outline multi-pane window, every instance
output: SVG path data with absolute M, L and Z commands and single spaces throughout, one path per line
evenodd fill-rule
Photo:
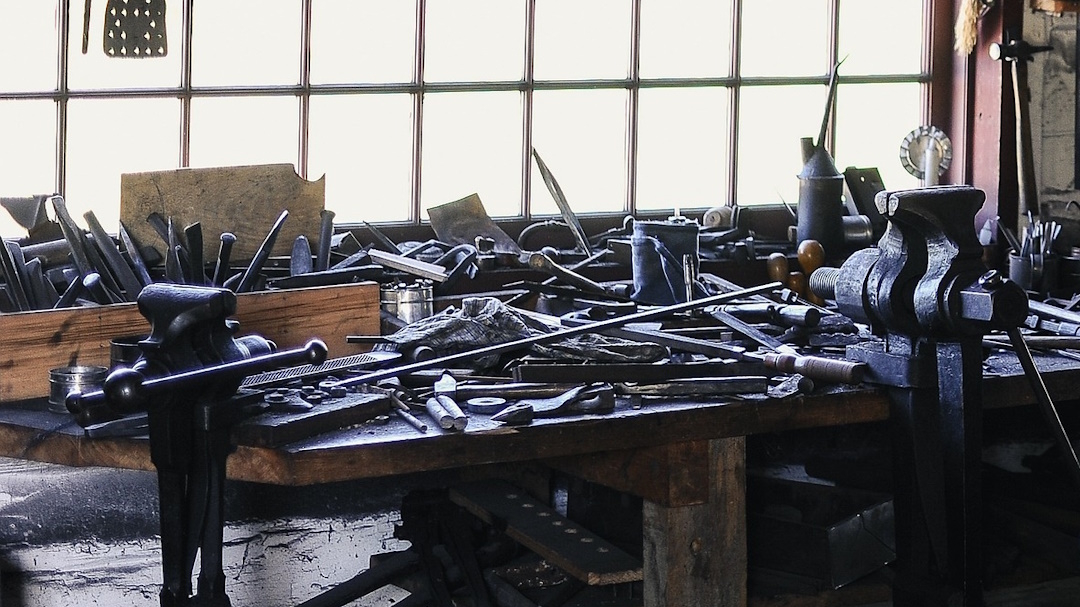
M 422 222 L 428 208 L 477 192 L 492 217 L 528 217 L 558 213 L 529 154 L 534 147 L 554 173 L 576 212 L 617 214 L 797 200 L 801 137 L 817 137 L 825 107 L 831 66 L 844 58 L 828 138 L 837 166 L 877 167 L 890 188 L 916 185 L 898 162 L 898 147 L 905 134 L 924 122 L 929 83 L 929 0 L 910 2 L 886 0 L 276 0 L 167 0 L 165 57 L 114 58 L 102 51 L 106 5 L 135 5 L 149 0 L 100 0 L 92 5 L 88 53 L 82 54 L 83 3 L 59 0 L 7 4 L 0 34 L 0 197 L 60 191 L 78 214 L 92 208 L 107 226 L 116 224 L 121 173 L 190 167 L 291 163 L 307 179 L 326 178 L 326 202 L 341 222 Z

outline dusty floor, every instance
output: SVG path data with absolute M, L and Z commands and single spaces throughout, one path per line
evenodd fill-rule
M 0 603 L 5 607 L 41 607 L 67 604 L 116 606 L 157 605 L 161 578 L 155 473 L 55 466 L 0 458 Z M 228 593 L 235 607 L 298 604 L 366 568 L 371 554 L 401 549 L 409 544 L 393 538 L 393 526 L 400 521 L 397 506 L 411 481 L 400 482 L 367 481 L 306 488 L 287 488 L 235 483 L 227 485 L 224 558 Z M 358 606 L 389 605 L 405 594 L 397 588 L 368 595 Z

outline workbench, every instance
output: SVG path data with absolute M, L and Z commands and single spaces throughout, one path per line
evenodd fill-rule
M 698 402 L 647 401 L 637 409 L 621 399 L 613 413 L 541 419 L 522 427 L 503 427 L 480 415 L 472 415 L 466 431 L 453 433 L 432 429 L 424 435 L 394 417 L 387 425 L 364 424 L 274 448 L 239 445 L 228 460 L 228 478 L 290 487 L 485 465 L 534 462 L 643 498 L 644 538 L 643 582 L 646 605 L 746 605 L 745 437 L 752 434 L 882 421 L 889 417 L 889 404 L 882 392 L 871 387 L 830 387 L 782 400 L 740 397 Z M 63 465 L 153 470 L 145 437 L 88 439 L 69 416 L 47 412 L 44 398 L 0 406 L 0 455 Z M 986 408 L 1034 403 L 1032 392 L 1014 362 L 995 354 L 1002 362 L 990 365 L 983 385 Z M 1038 358 L 1052 395 L 1064 399 L 1074 385 L 1076 362 L 1050 356 Z

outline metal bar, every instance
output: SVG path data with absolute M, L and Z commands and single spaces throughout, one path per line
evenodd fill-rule
M 673 314 L 727 301 L 777 288 L 780 283 L 767 283 L 767 284 L 735 292 L 717 295 L 604 320 L 591 324 L 533 336 L 500 344 L 496 344 L 401 366 L 377 371 L 338 382 L 336 385 L 348 386 L 366 384 L 380 380 L 446 364 L 510 351 L 533 345 L 548 343 L 569 337 L 589 333 L 594 333 L 629 323 L 655 319 Z
M 450 277 L 442 266 L 403 256 L 385 252 L 376 249 L 372 249 L 367 252 L 372 261 L 378 264 L 442 283 Z
M 110 404 L 122 411 L 126 408 L 136 412 L 153 396 L 176 389 L 198 380 L 215 381 L 230 378 L 241 378 L 261 372 L 265 369 L 306 361 L 311 365 L 318 365 L 324 362 L 327 352 L 326 344 L 314 338 L 301 348 L 280 351 L 244 359 L 235 360 L 212 366 L 193 369 L 163 376 L 147 378 L 137 371 L 123 368 L 112 374 L 103 389 L 85 393 L 73 393 L 68 396 L 69 409 L 84 409 L 104 403 L 108 399 L 114 399 Z M 117 395 L 124 402 L 114 402 Z M 105 390 L 112 388 L 107 396 Z
M 1080 462 L 1057 412 L 1056 408 L 1019 328 L 1011 328 L 1007 332 L 1016 355 L 1035 393 L 1039 405 L 1045 418 L 1066 466 L 1077 487 L 1080 488 Z
M 1042 317 L 1075 324 L 1080 324 L 1080 313 L 1075 312 L 1045 303 L 1032 300 L 1028 302 L 1028 307 L 1030 312 Z

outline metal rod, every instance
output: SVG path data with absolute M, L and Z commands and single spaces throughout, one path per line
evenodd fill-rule
M 1041 409 L 1058 448 L 1061 452 L 1065 464 L 1077 487 L 1080 488 L 1080 463 L 1070 441 L 1069 437 L 1061 421 L 1051 397 L 1019 328 L 1010 328 L 1007 332 L 1018 359 L 1034 391 Z
M 464 360 L 502 353 L 533 345 L 547 343 L 582 334 L 602 332 L 606 328 L 616 327 L 635 322 L 654 319 L 685 311 L 720 303 L 768 291 L 780 287 L 780 282 L 771 282 L 763 285 L 663 307 L 656 308 L 550 333 L 541 334 L 505 343 L 492 345 L 400 366 L 376 371 L 341 381 L 334 385 L 347 386 L 366 384 L 388 378 Z

